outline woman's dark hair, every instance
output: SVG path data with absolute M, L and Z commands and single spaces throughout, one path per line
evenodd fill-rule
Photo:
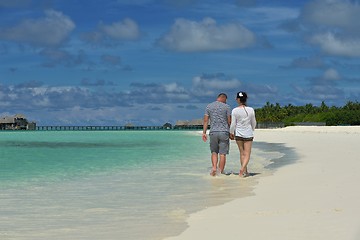
M 236 96 L 237 99 L 240 99 L 240 102 L 245 104 L 247 100 L 247 93 L 245 92 L 238 92 Z

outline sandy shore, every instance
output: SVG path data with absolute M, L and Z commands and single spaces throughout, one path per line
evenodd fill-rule
M 235 239 L 262 240 L 266 239 L 287 240 L 321 240 L 360 240 L 360 193 L 358 184 L 360 183 L 360 127 L 288 127 L 283 129 L 261 130 L 256 131 L 256 140 L 277 143 L 285 143 L 287 147 L 295 148 L 300 159 L 296 163 L 282 167 L 271 176 L 259 177 L 259 183 L 254 190 L 255 195 L 238 199 L 223 205 L 209 208 L 191 215 L 188 219 L 189 228 L 178 236 L 165 239 L 168 240 L 219 239 Z

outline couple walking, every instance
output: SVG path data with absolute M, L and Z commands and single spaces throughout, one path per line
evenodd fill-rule
M 226 162 L 226 156 L 229 152 L 229 139 L 236 140 L 240 154 L 240 162 L 241 166 L 239 176 L 244 177 L 249 175 L 247 167 L 250 159 L 253 137 L 254 137 L 253 133 L 256 125 L 255 113 L 253 108 L 246 106 L 247 98 L 247 94 L 244 92 L 238 92 L 236 96 L 236 100 L 239 105 L 230 112 L 230 106 L 226 104 L 227 96 L 225 93 L 220 93 L 217 98 L 217 100 L 211 103 L 206 107 L 204 116 L 203 131 L 202 138 L 205 143 L 207 140 L 207 134 L 206 134 L 209 123 L 211 127 L 209 132 L 212 169 L 210 175 L 215 176 L 219 170 L 219 172 L 223 173 Z

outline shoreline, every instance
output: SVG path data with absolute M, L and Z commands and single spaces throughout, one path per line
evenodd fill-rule
M 23 239 L 27 236 L 66 239 L 70 236 L 80 238 L 95 239 L 100 235 L 109 239 L 159 239 L 180 234 L 187 228 L 186 220 L 192 213 L 251 195 L 259 177 L 252 177 L 242 182 L 237 175 L 211 177 L 208 172 L 210 166 L 209 155 L 209 142 L 205 143 L 195 131 L 177 132 L 74 132 L 32 132 L 6 133 L 7 138 L 2 138 L 3 155 L 14 164 L 5 169 L 4 181 L 0 183 L 3 188 L 1 204 L 7 206 L 7 211 L 0 216 L 0 223 L 6 224 L 6 237 Z M 271 159 L 284 155 L 266 143 L 262 143 L 261 152 L 254 152 L 253 157 L 257 156 L 257 165 L 250 169 L 264 176 L 272 171 L 265 168 Z M 227 163 L 228 170 L 238 171 L 238 150 L 234 145 L 232 159 Z M 153 151 L 155 144 L 165 151 L 155 158 L 153 154 L 140 155 L 144 145 L 149 146 L 147 151 Z M 118 156 L 126 156 L 126 172 L 121 164 L 114 164 L 122 160 Z M 42 158 L 32 158 L 31 152 L 39 152 Z M 15 159 L 27 159 L 31 164 L 25 165 Z M 136 155 L 130 155 L 128 151 L 131 146 L 137 147 L 130 151 Z M 147 183 L 143 183 L 143 177 L 150 172 L 153 173 L 145 178 Z M 34 217 L 38 220 L 36 225 L 31 224 Z M 147 156 L 148 163 L 138 156 Z M 139 136 L 145 140 L 138 145 Z M 62 231 L 65 227 L 72 230 L 70 232 Z M 69 218 L 74 222 L 70 227 Z M 16 150 L 16 154 L 11 154 L 11 150 Z M 91 225 L 81 224 L 90 221 Z M 190 146 L 195 146 L 191 149 L 186 149 Z
M 264 239 L 271 237 L 271 239 L 338 239 L 360 239 L 360 233 L 360 208 L 358 204 L 360 193 L 355 189 L 356 183 L 360 181 L 360 175 L 356 172 L 360 165 L 358 158 L 357 145 L 360 138 L 360 126 L 324 127 L 304 127 L 288 127 L 280 129 L 257 129 L 255 133 L 256 141 L 285 144 L 286 147 L 294 148 L 299 158 L 292 164 L 283 165 L 270 175 L 259 178 L 251 196 L 236 199 L 222 205 L 213 207 L 191 214 L 187 220 L 188 228 L 178 236 L 168 238 L 164 240 L 217 239 L 227 236 L 231 238 Z

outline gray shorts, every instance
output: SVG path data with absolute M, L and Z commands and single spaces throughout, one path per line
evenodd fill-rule
M 211 153 L 216 152 L 214 153 L 223 154 L 228 154 L 229 152 L 229 133 L 227 132 L 212 132 L 208 135 L 210 135 L 210 147 Z

